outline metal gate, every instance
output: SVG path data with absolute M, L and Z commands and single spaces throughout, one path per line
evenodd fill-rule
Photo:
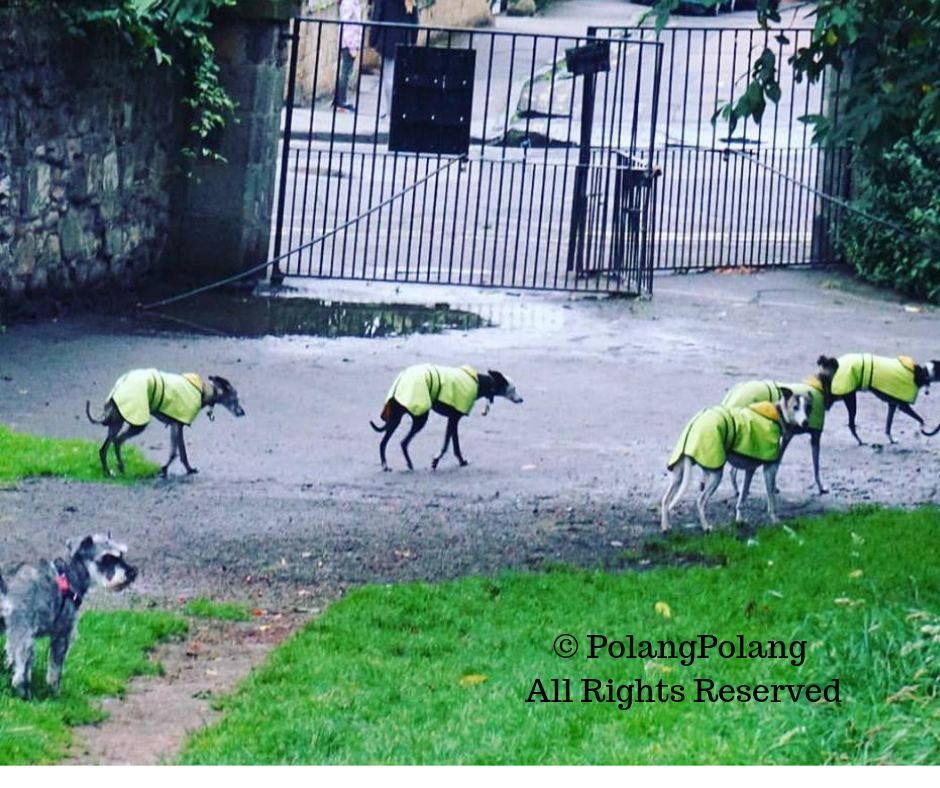
M 294 21 L 274 231 L 274 280 L 295 276 L 562 290 L 591 290 L 649 294 L 652 286 L 650 223 L 654 184 L 651 164 L 663 58 L 662 43 L 613 36 L 563 37 L 488 31 L 336 22 L 302 18 Z M 378 32 L 402 34 L 393 67 L 363 46 L 355 61 L 347 97 L 355 112 L 331 105 L 341 76 L 341 28 L 359 28 L 367 41 Z
M 731 268 L 829 264 L 839 261 L 834 241 L 841 214 L 826 197 L 848 197 L 848 152 L 812 145 L 811 127 L 800 121 L 801 116 L 818 115 L 832 117 L 839 94 L 839 74 L 828 70 L 816 84 L 796 80 L 787 59 L 799 48 L 808 45 L 813 31 L 801 28 L 767 30 L 688 26 L 667 28 L 658 35 L 650 28 L 601 27 L 595 34 L 636 41 L 655 40 L 664 45 L 661 109 L 655 125 L 652 160 L 662 176 L 658 183 L 650 245 L 655 271 L 686 271 Z M 744 120 L 731 135 L 724 120 L 711 121 L 718 106 L 726 101 L 735 101 L 746 88 L 752 62 L 767 47 L 775 56 L 782 93 L 779 103 L 769 105 L 760 125 Z

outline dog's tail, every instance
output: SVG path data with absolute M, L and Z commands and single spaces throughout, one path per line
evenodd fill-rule
M 391 400 L 386 402 L 380 415 L 383 422 L 388 422 L 390 415 L 390 406 Z M 387 424 L 380 427 L 370 420 L 371 427 L 377 432 L 387 432 Z
M 89 421 L 94 424 L 105 424 L 103 414 L 100 420 L 94 418 L 91 413 L 90 406 L 90 401 L 86 400 L 86 415 Z
M 940 432 L 940 423 L 938 423 L 937 427 L 930 431 L 925 431 L 922 427 L 921 431 L 923 435 L 928 436 L 933 436 Z

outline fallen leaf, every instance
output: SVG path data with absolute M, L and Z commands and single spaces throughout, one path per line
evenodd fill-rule
M 488 680 L 488 676 L 481 674 L 469 674 L 462 677 L 459 682 L 461 686 L 465 687 L 472 686 L 484 683 Z
M 857 579 L 862 577 L 864 573 L 862 569 L 856 569 L 849 573 L 848 577 L 851 579 Z
M 778 747 L 784 746 L 797 735 L 807 732 L 805 726 L 798 726 L 788 731 L 778 738 L 776 745 Z
M 892 695 L 886 698 L 886 703 L 892 703 L 912 701 L 917 699 L 916 693 L 919 688 L 919 685 L 906 685 Z
M 672 619 L 672 612 L 670 607 L 667 603 L 662 601 L 655 602 L 654 608 L 655 612 L 667 619 Z

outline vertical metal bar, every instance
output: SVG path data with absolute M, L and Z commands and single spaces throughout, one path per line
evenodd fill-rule
M 580 275 L 583 267 L 587 190 L 587 177 L 590 164 L 591 138 L 593 127 L 593 116 L 595 93 L 595 74 L 587 74 L 582 76 L 582 102 L 579 153 L 579 160 L 575 175 L 569 236 L 567 271 L 574 271 Z
M 284 130 L 281 140 L 282 147 L 281 156 L 281 169 L 278 193 L 275 225 L 274 258 L 279 258 L 282 248 L 282 232 L 287 184 L 289 158 L 298 57 L 301 20 L 294 19 L 291 26 L 292 31 L 290 36 L 291 48 L 288 75 L 288 82 L 285 112 Z M 279 269 L 279 265 L 276 261 L 271 267 L 270 278 L 272 285 L 278 286 L 283 282 L 284 276 Z
M 496 262 L 498 258 L 499 227 L 502 216 L 502 206 L 507 150 L 506 137 L 509 130 L 509 113 L 512 95 L 511 87 L 514 70 L 516 43 L 517 35 L 512 33 L 509 69 L 507 80 L 507 99 L 505 103 L 505 109 L 503 123 L 503 144 L 501 150 L 499 183 L 495 221 L 495 226 L 493 234 L 493 266 L 490 284 L 495 284 Z M 505 258 L 503 258 L 503 275 L 505 271 Z M 512 168 L 510 164 L 510 172 L 512 175 Z
M 537 226 L 535 252 L 533 264 L 533 283 L 537 280 L 539 263 L 542 259 L 541 252 L 542 230 L 545 202 L 545 186 L 547 178 L 547 168 L 552 136 L 552 125 L 554 118 L 554 104 L 558 57 L 558 44 L 559 40 L 556 36 L 553 40 L 553 49 L 551 59 L 552 67 L 548 103 L 548 117 L 546 123 L 546 139 L 543 151 L 543 171 L 542 184 L 539 203 L 539 216 Z M 525 253 L 528 260 L 528 246 Z M 547 266 L 544 267 L 547 275 Z

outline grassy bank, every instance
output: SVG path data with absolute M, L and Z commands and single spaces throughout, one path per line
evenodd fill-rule
M 940 533 L 940 515 L 935 508 L 908 513 L 864 510 L 764 531 L 747 543 L 726 536 L 676 539 L 658 547 L 658 554 L 697 551 L 704 560 L 699 566 L 617 574 L 562 570 L 543 575 L 511 573 L 495 579 L 474 578 L 433 586 L 421 584 L 365 588 L 352 593 L 282 647 L 225 703 L 222 723 L 193 737 L 182 757 L 187 763 L 879 763 L 936 763 L 940 758 L 940 572 L 935 549 Z M 664 655 L 615 659 L 605 651 L 588 660 L 591 633 L 616 640 L 683 642 L 710 634 L 720 641 L 781 641 L 789 652 L 787 658 L 695 658 L 691 664 Z M 779 685 L 833 685 L 838 680 L 839 702 L 785 696 L 779 702 L 742 700 L 741 688 L 711 699 L 700 687 Z M 572 703 L 537 703 L 536 678 L 550 698 L 555 693 L 551 679 L 569 679 Z M 553 641 L 566 632 L 582 643 L 576 656 L 565 660 L 553 654 Z M 600 700 L 622 685 L 621 703 Z
M 98 445 L 87 441 L 39 436 L 17 432 L 6 426 L 0 424 L 0 481 L 13 481 L 22 478 L 52 476 L 88 481 L 109 480 L 103 475 L 98 455 Z M 127 482 L 156 476 L 161 466 L 148 460 L 134 447 L 125 445 L 122 451 L 126 467 L 126 475 L 114 477 L 114 480 Z M 111 462 L 116 470 L 116 462 L 112 457 Z
M 159 641 L 186 632 L 185 620 L 167 613 L 115 612 L 90 612 L 82 616 L 79 623 L 80 637 L 76 639 L 67 658 L 59 697 L 51 696 L 46 687 L 47 639 L 41 641 L 33 671 L 33 699 L 24 702 L 13 695 L 7 670 L 0 673 L 0 765 L 53 763 L 65 755 L 71 739 L 70 726 L 94 723 L 106 716 L 93 704 L 96 698 L 122 695 L 128 679 L 134 676 L 158 674 L 160 667 L 148 659 L 147 652 Z

